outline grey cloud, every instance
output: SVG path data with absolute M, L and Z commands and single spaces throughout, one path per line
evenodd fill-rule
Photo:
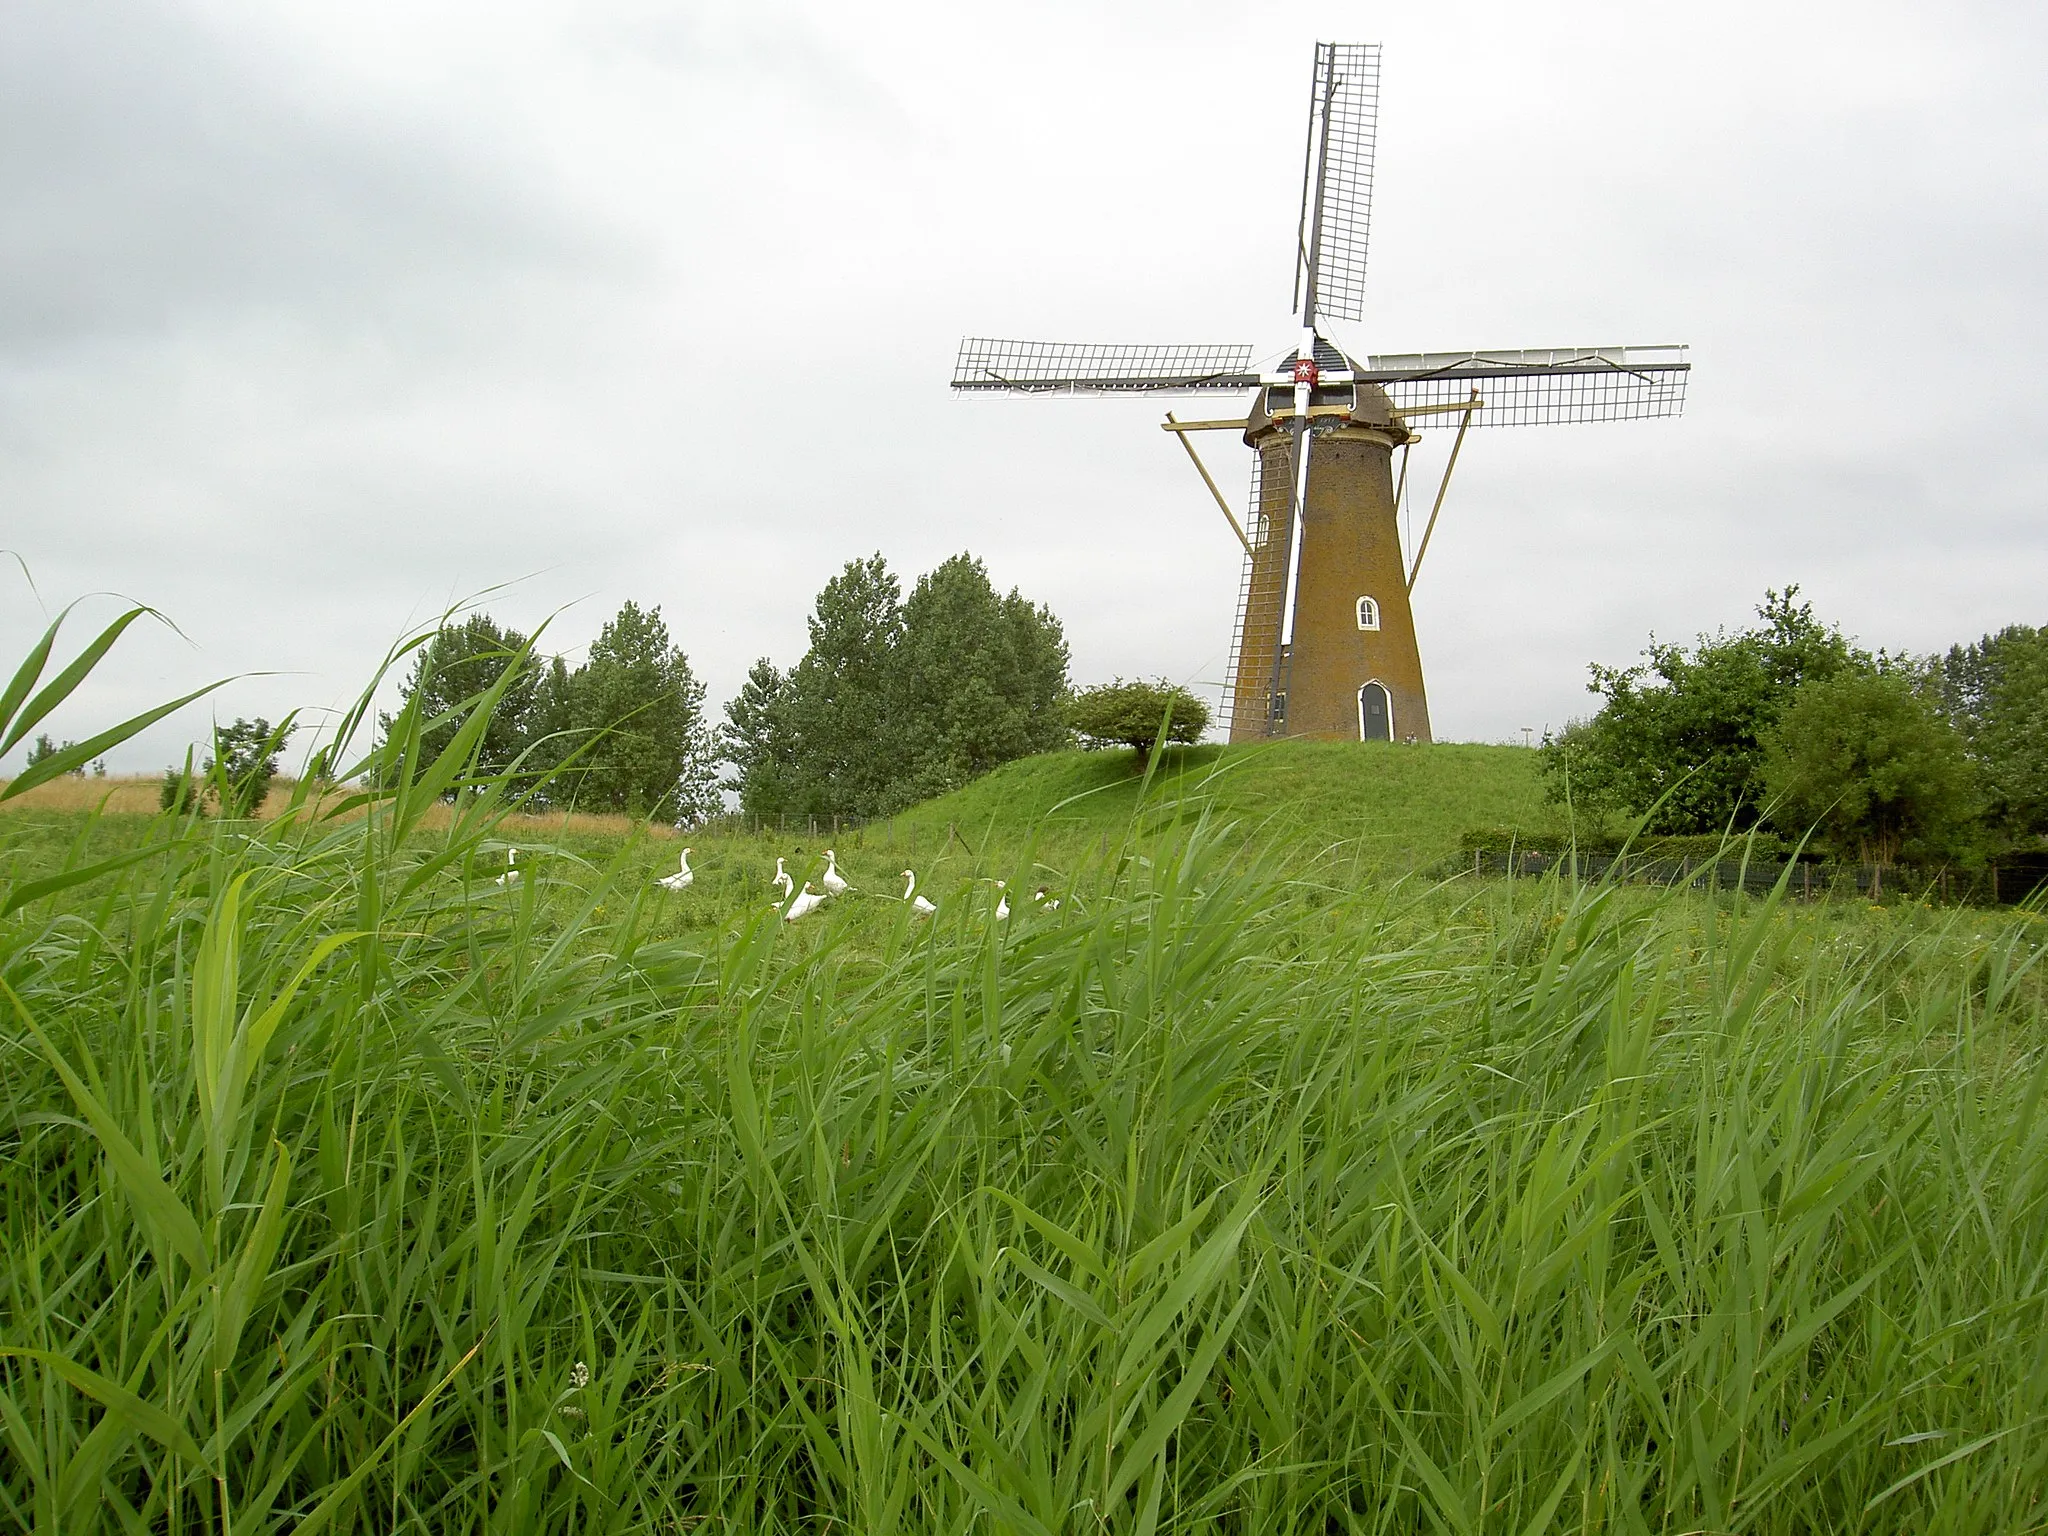
M 0 11 L 0 339 L 15 365 L 68 347 L 149 337 L 252 310 L 318 311 L 340 320 L 387 311 L 422 285 L 470 284 L 513 271 L 561 267 L 585 255 L 576 232 L 546 193 L 434 121 L 316 104 L 293 59 L 280 50 L 247 48 L 183 8 L 141 0 L 14 0 Z

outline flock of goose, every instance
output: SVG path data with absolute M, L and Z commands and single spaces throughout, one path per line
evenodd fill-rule
M 837 870 L 834 850 L 825 849 L 826 867 L 818 882 L 824 889 L 816 891 L 807 880 L 798 891 L 782 856 L 777 856 L 775 873 L 769 884 L 780 892 L 777 902 L 785 921 L 794 922 L 814 912 L 832 898 L 855 889 Z M 917 875 L 908 868 L 900 873 L 907 883 L 901 899 L 921 918 L 937 913 L 937 905 L 916 891 Z M 685 891 L 696 878 L 689 864 L 690 847 L 681 849 L 678 871 L 658 879 L 655 883 L 672 892 Z M 517 863 L 518 848 L 507 848 L 507 869 L 492 882 L 501 887 L 517 885 L 522 875 Z M 1010 915 L 1006 880 L 994 879 L 998 899 L 994 914 L 997 921 L 1006 921 Z M 1039 886 L 1033 900 L 1042 911 L 1058 911 L 1060 900 L 1050 895 L 1047 887 Z

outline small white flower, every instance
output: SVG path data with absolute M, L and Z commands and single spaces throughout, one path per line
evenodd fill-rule
M 585 1362 L 577 1361 L 572 1366 L 570 1374 L 570 1382 L 573 1389 L 581 1390 L 588 1385 L 590 1378 L 590 1372 Z

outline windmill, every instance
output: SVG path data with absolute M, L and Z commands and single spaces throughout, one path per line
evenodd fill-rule
M 1675 415 L 1681 410 L 1689 367 L 1684 346 L 1590 347 L 1352 357 L 1322 333 L 1325 320 L 1361 321 L 1380 63 L 1379 44 L 1316 45 L 1295 264 L 1296 344 L 1273 364 L 1255 367 L 1252 345 L 1131 345 L 964 339 L 951 385 L 957 391 L 1019 394 L 1194 395 L 1252 391 L 1249 411 L 1242 419 L 1164 422 L 1186 449 L 1245 550 L 1225 699 L 1232 741 L 1288 735 L 1370 740 L 1430 740 L 1428 708 L 1410 598 L 1466 434 L 1475 421 L 1496 425 L 1620 420 Z M 1457 426 L 1422 539 L 1411 558 L 1404 556 L 1397 517 L 1418 428 Z M 1237 430 L 1254 455 L 1248 516 L 1240 525 L 1188 436 L 1206 430 Z

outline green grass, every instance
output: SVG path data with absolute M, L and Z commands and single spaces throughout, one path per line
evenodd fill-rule
M 1456 853 L 1462 833 L 1477 825 L 1560 822 L 1562 812 L 1546 805 L 1536 754 L 1522 748 L 1461 744 L 1362 747 L 1354 743 L 1278 742 L 1269 744 L 1178 749 L 1161 753 L 1149 791 L 1153 797 L 1230 822 L 1263 846 L 1287 846 L 1309 854 L 1340 847 L 1365 868 L 1408 871 Z M 1120 838 L 1138 806 L 1141 783 L 1131 752 L 1054 753 L 1010 764 L 963 789 L 906 812 L 896 825 L 919 832 L 953 823 L 971 843 L 990 830 L 1007 842 L 1026 826 L 1054 846 L 1075 847 Z
M 425 825 L 437 766 L 352 821 L 301 808 L 262 826 L 144 819 L 125 847 L 154 853 L 0 917 L 0 1523 L 33 1531 L 1966 1531 L 2038 1529 L 2048 1470 L 2048 1081 L 2040 917 L 1374 874 L 1358 842 L 1411 763 L 1470 753 L 1472 799 L 1501 790 L 1486 748 L 1384 754 L 1346 806 L 1290 809 L 1211 778 L 1199 807 L 1113 788 L 1075 829 L 1036 815 L 1104 759 L 1046 758 L 864 837 L 858 883 L 937 837 L 938 919 L 866 890 L 792 926 L 762 908 L 765 841 L 716 844 L 684 897 L 649 888 L 673 843 L 570 838 L 502 889 L 502 791 L 489 787 L 445 829 Z M 1053 869 L 1063 905 L 992 921 L 993 873 L 1020 885 Z M 44 827 L 39 874 L 87 856 Z M 1318 783 L 1317 749 L 1256 768 Z

